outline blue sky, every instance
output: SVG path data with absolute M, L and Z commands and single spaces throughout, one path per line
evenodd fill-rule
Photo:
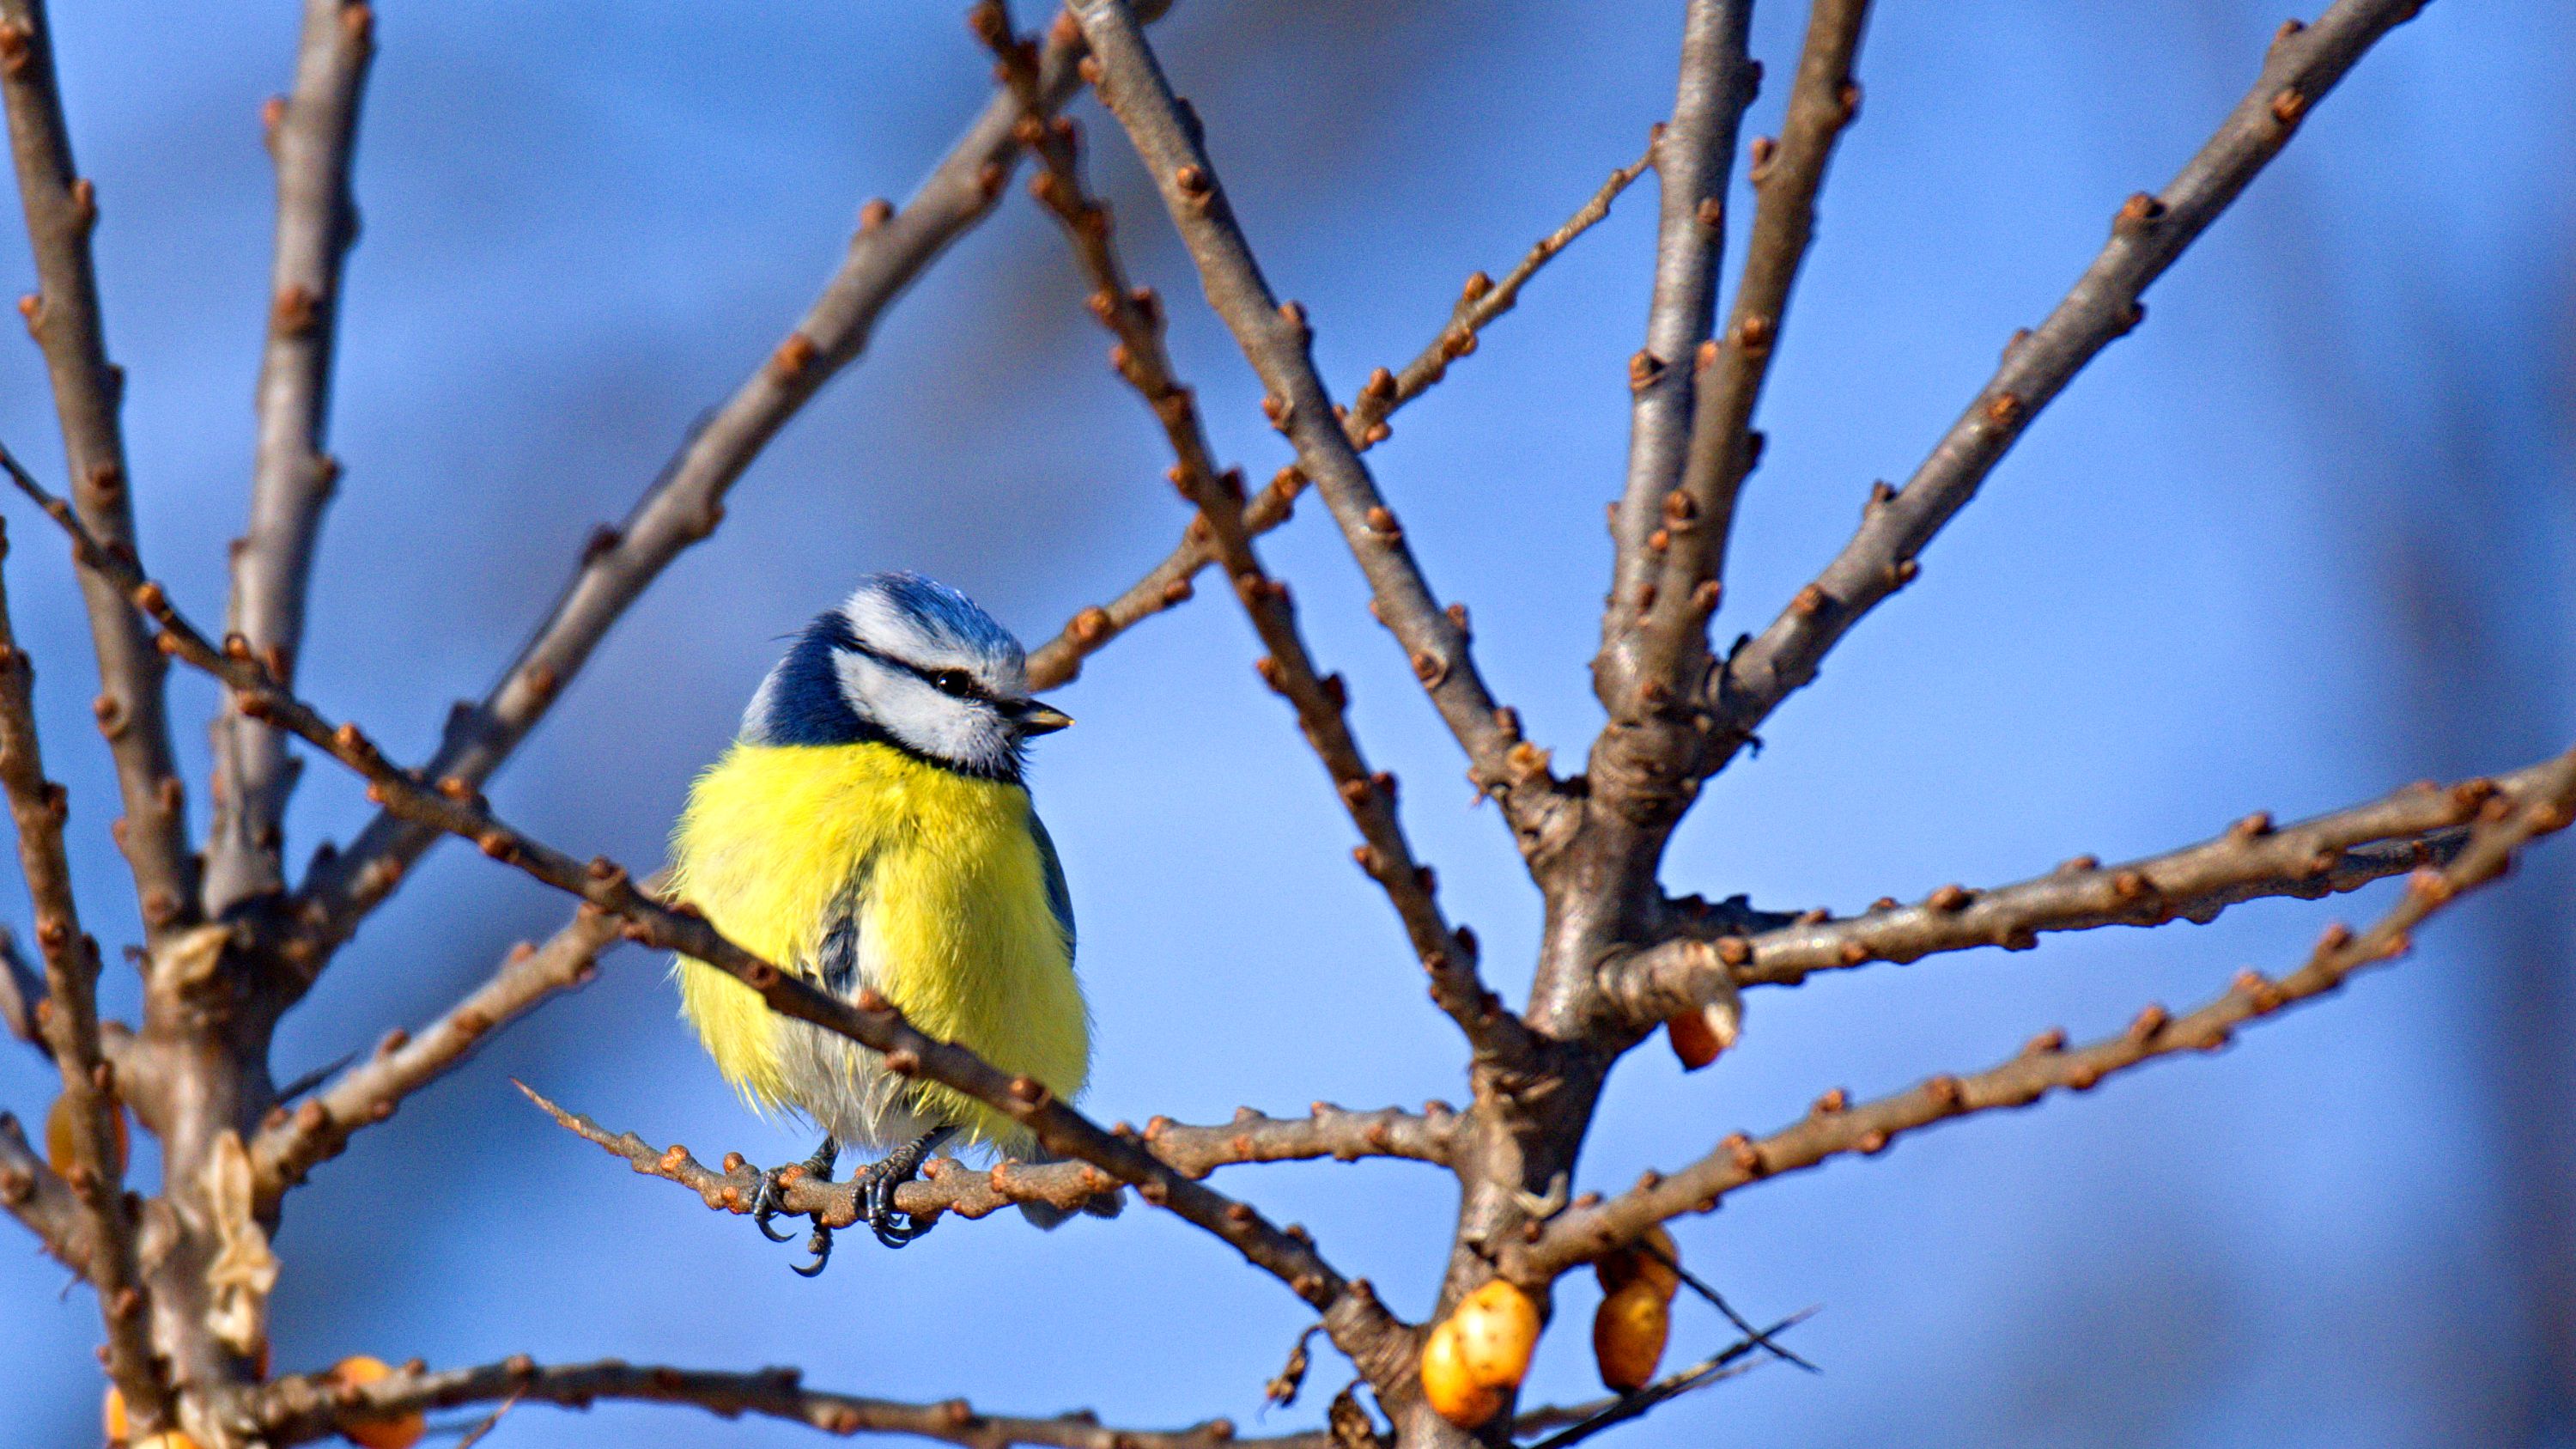
M 2289 152 L 2149 296 L 2150 318 L 2054 404 L 1886 606 L 1706 795 L 1668 865 L 1674 889 L 1836 909 L 2198 840 L 2254 807 L 2291 819 L 2443 772 L 2525 764 L 2570 726 L 2571 17 L 2559 6 L 2433 4 L 2313 112 Z M 2495 1105 L 2503 960 L 2569 990 L 2568 933 L 2513 934 L 2571 878 L 2547 863 L 2433 930 L 2408 964 L 2199 1058 L 1750 1191 L 1677 1229 L 1686 1258 L 1754 1315 L 1823 1306 L 1799 1340 L 1824 1377 L 1767 1369 L 1624 1430 L 1628 1442 L 2398 1444 L 2497 1440 L 2528 1357 L 2511 1133 Z M 348 469 L 327 525 L 304 683 L 405 758 L 426 752 L 449 700 L 479 694 L 553 595 L 591 525 L 621 515 L 693 418 L 759 360 L 829 272 L 864 197 L 904 194 L 986 95 L 988 60 L 949 7 L 639 4 L 381 7 L 332 438 Z M 1200 1233 L 1147 1210 L 1043 1237 L 1010 1218 L 949 1227 L 898 1256 L 851 1243 L 817 1283 L 749 1229 L 561 1134 L 521 1104 L 509 1076 L 647 1138 L 783 1161 L 811 1144 L 743 1112 L 684 1033 L 661 962 L 628 948 L 590 988 L 509 1033 L 313 1176 L 282 1229 L 277 1361 L 622 1357 L 726 1368 L 798 1361 L 817 1385 L 1038 1413 L 1089 1404 L 1114 1423 L 1315 1423 L 1344 1366 L 1326 1355 L 1301 1406 L 1257 1421 L 1260 1389 L 1305 1321 L 1296 1302 Z M 717 535 L 684 557 L 626 621 L 491 793 L 503 813 L 571 851 L 651 863 L 692 772 L 715 755 L 780 640 L 871 568 L 923 568 L 1038 639 L 1160 558 L 1183 524 L 1149 418 L 1113 377 L 1052 224 L 1018 193 L 890 312 L 873 345 L 753 466 Z M 1867 101 L 1839 156 L 1761 420 L 1771 440 L 1739 525 L 1722 633 L 1758 629 L 1846 537 L 1873 478 L 1901 479 L 2092 254 L 2123 196 L 2163 185 L 2248 83 L 2279 14 L 2229 0 L 2133 7 L 1882 5 L 1859 64 Z M 1216 589 L 1102 654 L 1059 699 L 1082 725 L 1041 744 L 1034 785 L 1072 877 L 1100 1053 L 1088 1104 L 1104 1120 L 1461 1097 L 1461 1058 L 1288 715 L 1253 676 L 1251 631 Z M 1337 388 L 1419 350 L 1471 269 L 1499 272 L 1637 152 L 1670 98 L 1678 3 L 1270 7 L 1186 0 L 1157 32 L 1277 289 L 1306 303 Z M 158 5 L 102 0 L 56 17 L 79 158 L 103 202 L 97 243 L 148 561 L 200 618 L 220 614 L 224 541 L 242 520 L 272 193 L 256 109 L 288 76 L 295 6 L 216 4 L 173 26 Z M 1599 724 L 1586 684 L 1652 245 L 1651 178 L 1543 276 L 1370 458 L 1438 590 L 1471 606 L 1488 679 L 1569 762 Z M 1584 1160 L 1589 1187 L 1789 1119 L 1827 1085 L 1869 1094 L 1999 1058 L 2043 1025 L 2087 1033 L 2215 993 L 2240 965 L 2280 969 L 2358 902 L 2246 906 L 2209 927 L 2089 933 L 1755 994 L 1744 1048 L 1687 1080 L 1656 1047 L 1621 1067 Z M 1375 759 L 1406 778 L 1405 821 L 1507 995 L 1526 987 L 1538 902 L 1313 506 L 1268 546 Z M 279 1039 L 287 1076 L 432 1014 L 563 908 L 471 851 L 442 850 L 367 928 Z M 62 559 L 17 515 L 11 582 L 95 929 L 131 940 L 81 626 Z M 1429 1168 L 1333 1164 L 1236 1170 L 1224 1180 L 1419 1315 L 1445 1248 L 1452 1190 Z M 1286 459 L 1113 127 L 1078 105 L 1134 268 L 1170 297 L 1175 351 L 1224 454 L 1259 479 Z M 0 1394 L 39 1439 L 77 1443 L 95 1421 L 94 1307 L 33 1251 L 0 1255 Z M 516 1413 L 493 1445 L 786 1445 L 801 1430 L 617 1407 Z M 59 457 L 34 349 L 0 346 L 0 436 L 51 473 Z M 1570 1287 L 1529 1392 L 1590 1395 L 1587 1286 Z M 317 763 L 296 803 L 295 854 L 365 820 L 359 792 Z M 1759 6 L 1754 41 L 1775 79 L 1747 134 L 1774 128 L 1803 13 Z M 0 1103 L 32 1117 L 50 1094 L 34 1057 L 2 1053 Z M 201 786 L 207 688 L 178 681 L 181 745 Z M 2485 640 L 2489 670 L 2420 646 L 2424 618 Z M 1719 1346 L 1722 1324 L 1682 1314 L 1675 1355 Z M 31 275 L 16 234 L 0 238 L 0 280 Z

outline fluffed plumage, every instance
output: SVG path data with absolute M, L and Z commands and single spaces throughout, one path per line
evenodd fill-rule
M 872 985 L 926 1033 L 960 1042 L 1004 1070 L 1033 1077 L 1067 1100 L 1081 1091 L 1089 1070 L 1089 1016 L 1073 967 L 1075 932 L 1062 866 L 1022 780 L 1025 739 L 1068 722 L 1028 695 L 1021 645 L 963 595 L 912 574 L 870 576 L 843 606 L 817 617 L 762 683 L 728 752 L 696 781 L 673 839 L 671 890 L 745 948 L 843 997 Z M 1005 1151 L 1026 1154 L 1033 1144 L 1016 1122 L 942 1086 L 894 1077 L 874 1052 L 768 1010 L 747 987 L 693 960 L 677 963 L 684 1010 L 725 1077 L 757 1105 L 803 1114 L 844 1144 L 892 1148 L 944 1124 Z

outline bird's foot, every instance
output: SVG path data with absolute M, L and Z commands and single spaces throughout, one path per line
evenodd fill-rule
M 862 1216 L 880 1243 L 889 1248 L 901 1248 L 928 1232 L 935 1219 L 916 1219 L 895 1208 L 895 1191 L 903 1184 L 914 1180 L 927 1157 L 958 1130 L 952 1125 L 934 1129 L 863 1170 L 854 1180 L 858 1189 Z
M 793 1234 L 774 1231 L 769 1223 L 785 1213 L 784 1192 L 791 1172 L 818 1182 L 830 1182 L 839 1151 L 836 1140 L 827 1136 L 814 1154 L 803 1163 L 764 1172 L 751 1207 L 756 1228 L 772 1242 L 784 1243 L 793 1240 Z M 799 1267 L 795 1270 L 809 1277 L 820 1272 L 829 1255 L 831 1230 L 821 1224 L 819 1217 L 807 1248 L 816 1255 L 810 1267 Z

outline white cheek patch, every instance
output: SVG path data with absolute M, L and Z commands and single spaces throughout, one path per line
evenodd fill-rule
M 916 675 L 861 654 L 839 650 L 834 659 L 841 685 L 855 712 L 910 749 L 933 758 L 977 770 L 1001 772 L 1013 761 L 1013 732 L 988 704 L 947 696 Z

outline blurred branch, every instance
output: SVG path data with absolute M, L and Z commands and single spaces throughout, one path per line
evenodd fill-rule
M 994 97 L 902 210 L 867 202 L 845 258 L 812 307 L 769 357 L 687 439 L 621 525 L 594 533 L 569 586 L 483 702 L 455 709 L 424 775 L 479 786 L 497 770 L 587 660 L 613 623 L 674 558 L 718 526 L 725 495 L 773 435 L 835 374 L 863 351 L 879 314 L 956 239 L 989 213 L 1020 151 L 1012 133 L 1022 105 L 1008 90 Z M 301 891 L 312 930 L 325 947 L 344 939 L 437 837 L 436 831 L 386 812 L 370 823 L 346 853 L 317 855 Z M 1079 37 L 1047 48 L 1040 60 L 1042 97 L 1050 109 L 1076 90 Z M 318 971 L 326 952 L 316 951 L 311 969 Z
M 1407 1158 L 1445 1164 L 1456 1119 L 1447 1115 L 1424 1117 L 1390 1109 L 1356 1114 L 1318 1104 L 1317 1112 L 1305 1119 L 1276 1119 L 1250 1113 L 1222 1126 L 1182 1126 L 1157 1117 L 1141 1137 L 1155 1156 L 1195 1181 L 1226 1165 L 1326 1158 L 1350 1162 L 1366 1157 Z M 1015 1203 L 1034 1202 L 1078 1210 L 1119 1183 L 1088 1162 L 1004 1163 L 980 1172 L 943 1157 L 926 1165 L 922 1178 L 897 1187 L 895 1206 L 918 1221 L 945 1211 L 973 1220 Z M 520 1089 L 562 1127 L 628 1161 L 635 1171 L 689 1187 L 710 1209 L 749 1214 L 765 1174 L 737 1153 L 726 1153 L 721 1169 L 705 1166 L 680 1145 L 658 1150 L 633 1132 L 613 1133 L 585 1114 L 569 1112 L 520 1082 Z M 784 1212 L 839 1228 L 859 1220 L 857 1190 L 851 1182 L 818 1182 L 793 1170 L 781 1175 L 780 1202 Z
M 1045 123 L 1037 49 L 1013 36 L 1000 0 L 991 0 L 974 12 L 978 30 L 1001 58 L 1000 68 L 1027 110 L 1018 134 L 1042 163 L 1032 191 L 1061 223 L 1092 289 L 1088 307 L 1115 336 L 1112 364 L 1153 410 L 1176 461 L 1168 476 L 1191 504 L 1267 652 L 1257 665 L 1264 681 L 1289 701 L 1364 842 L 1355 854 L 1362 868 L 1383 887 L 1432 983 L 1432 999 L 1456 1022 L 1482 1060 L 1509 1067 L 1526 1067 L 1533 1051 L 1519 1020 L 1484 986 L 1476 971 L 1477 950 L 1473 933 L 1449 926 L 1436 898 L 1434 872 L 1415 860 L 1397 814 L 1395 776 L 1372 771 L 1349 724 L 1344 681 L 1320 674 L 1300 632 L 1288 587 L 1265 572 L 1246 523 L 1241 473 L 1219 470 L 1191 389 L 1177 382 L 1163 340 L 1161 307 L 1151 290 L 1132 287 L 1111 240 L 1111 215 L 1083 188 L 1072 122 Z
M 76 176 L 42 0 L 0 0 L 0 98 L 5 101 L 17 178 L 40 289 L 18 304 L 46 360 L 64 445 L 73 506 L 103 545 L 132 553 L 136 539 L 120 423 L 123 372 L 108 361 L 90 240 L 99 213 L 93 182 Z M 155 944 L 168 932 L 195 919 L 195 867 L 186 827 L 184 786 L 175 765 L 163 694 L 164 663 L 108 581 L 86 571 L 81 578 L 102 685 L 94 710 L 115 762 L 124 814 L 112 830 L 134 877 L 141 914 Z
M 1344 431 L 1309 355 L 1311 336 L 1303 307 L 1274 298 L 1227 203 L 1221 182 L 1125 0 L 1077 0 L 1070 5 L 1093 49 L 1095 88 L 1130 136 L 1192 257 L 1210 301 L 1266 387 L 1265 411 L 1296 448 L 1298 469 L 1313 482 L 1340 526 L 1371 588 L 1374 614 L 1398 639 L 1441 716 L 1471 758 L 1471 778 L 1497 798 L 1518 833 L 1538 833 L 1542 818 L 1565 813 L 1547 781 L 1510 767 L 1506 758 L 1519 739 L 1515 718 L 1497 709 L 1469 654 L 1464 611 L 1444 612 L 1431 593 L 1401 529 Z
M 2246 970 L 2227 993 L 2179 1018 L 2152 1004 L 2120 1035 L 2070 1049 L 2061 1030 L 2041 1034 L 2010 1062 L 1968 1077 L 1938 1075 L 1910 1090 L 1853 1107 L 1838 1088 L 1821 1097 L 1805 1120 L 1757 1142 L 1739 1132 L 1706 1158 L 1668 1177 L 1650 1171 L 1634 1188 L 1596 1206 L 1571 1210 L 1553 1219 L 1535 1242 L 1505 1247 L 1502 1269 L 1521 1283 L 1537 1285 L 1681 1212 L 1710 1209 L 1729 1192 L 1754 1181 L 1811 1166 L 1847 1152 L 1879 1153 L 1905 1132 L 1951 1118 L 2034 1103 L 2054 1087 L 2086 1091 L 2106 1077 L 2156 1058 L 2188 1050 L 2215 1051 L 2229 1044 L 2238 1025 L 2333 992 L 2356 972 L 2407 953 L 2414 927 L 2458 896 L 2503 876 L 2520 847 L 2535 837 L 2565 829 L 2576 816 L 2576 749 L 2524 777 L 2523 789 L 2486 797 L 2467 842 L 2447 867 L 2417 869 L 2397 905 L 2359 936 L 2341 925 L 2330 927 L 2303 967 L 2276 982 Z
M 1728 185 L 1741 119 L 1760 88 L 1760 67 L 1746 56 L 1751 0 L 1691 0 L 1686 10 L 1674 111 L 1669 122 L 1658 128 L 1651 149 L 1662 190 L 1655 272 L 1644 346 L 1629 362 L 1632 420 L 1625 490 L 1611 520 L 1616 545 L 1613 582 L 1594 685 L 1611 709 L 1633 688 L 1624 655 L 1629 621 L 1639 613 L 1661 565 L 1647 549 L 1665 498 L 1682 474 L 1694 403 L 1692 379 L 1681 367 L 1710 335 L 1723 251 Z
M 388 1119 L 403 1099 L 454 1068 L 483 1040 L 559 992 L 584 983 L 595 973 L 598 957 L 621 937 L 617 919 L 586 905 L 542 947 L 516 944 L 491 978 L 416 1035 L 398 1029 L 385 1036 L 374 1057 L 295 1110 L 277 1109 L 250 1146 L 258 1203 L 267 1211 L 317 1163 L 337 1155 L 358 1128 Z
M 241 634 L 279 680 L 292 682 L 302 641 L 316 540 L 340 467 L 324 450 L 345 256 L 359 229 L 350 184 L 362 90 L 374 49 L 372 8 L 362 0 L 305 0 L 292 92 L 268 106 L 269 142 L 277 173 L 275 244 L 266 339 L 255 397 L 257 437 L 248 528 L 233 554 L 227 631 Z M 213 728 L 216 769 L 203 889 L 206 914 L 219 917 L 240 900 L 283 889 L 283 814 L 299 773 L 282 734 L 228 713 Z
M 0 789 L 6 793 L 46 974 L 43 1010 L 34 1012 L 60 1073 L 70 1126 L 70 1162 L 61 1170 L 91 1244 L 84 1274 L 96 1292 L 107 1335 L 105 1364 L 143 1427 L 157 1429 L 170 1423 L 172 1400 L 154 1356 L 144 1284 L 137 1264 L 135 1215 L 124 1188 L 124 1152 L 114 1074 L 102 1054 L 94 988 L 99 968 L 96 942 L 81 929 L 63 835 L 68 800 L 62 786 L 46 778 L 34 714 L 32 661 L 15 640 L 4 588 L 0 586 Z M 15 479 L 32 484 L 15 458 L 0 447 L 0 465 Z
M 1901 491 L 1875 490 L 1858 533 L 1762 634 L 1736 648 L 1703 704 L 1715 717 L 1699 773 L 1720 769 L 1788 695 L 1812 679 L 1824 654 L 1865 613 L 1917 574 L 1916 555 L 1966 503 L 2031 421 L 2100 351 L 2143 319 L 2139 296 L 2209 226 L 2287 143 L 2306 113 L 2384 33 L 2414 14 L 2423 0 L 2337 0 L 2312 27 L 2288 22 L 2274 41 L 2258 80 L 2216 132 L 2159 196 L 2133 195 L 2114 217 L 2111 239 L 2039 329 L 2014 339 L 1999 370 Z
M 371 1384 L 344 1386 L 324 1376 L 285 1377 L 247 1396 L 244 1416 L 266 1442 L 283 1447 L 325 1438 L 354 1427 L 438 1408 L 510 1400 L 586 1408 L 598 1400 L 631 1400 L 695 1406 L 727 1418 L 748 1414 L 791 1421 L 836 1435 L 866 1432 L 907 1434 L 976 1449 L 1027 1445 L 1066 1449 L 1213 1449 L 1232 1444 L 1268 1449 L 1330 1449 L 1330 1440 L 1320 1432 L 1267 1439 L 1236 1439 L 1231 1422 L 1217 1419 L 1182 1431 L 1107 1429 L 1088 1410 L 1044 1419 L 986 1415 L 961 1400 L 915 1404 L 804 1389 L 798 1368 L 774 1368 L 746 1374 L 627 1364 L 616 1359 L 576 1365 L 539 1365 L 523 1354 L 494 1364 L 435 1372 L 413 1364 Z
M 2528 793 L 2555 765 L 2545 762 L 2492 780 L 2478 777 L 2447 788 L 2419 783 L 2367 804 L 2280 828 L 2265 813 L 2250 814 L 2216 839 L 2108 868 L 2091 856 L 2077 857 L 2046 876 L 1985 891 L 1947 885 L 1911 906 L 1884 902 L 1868 914 L 1843 920 L 1810 920 L 1751 935 L 1681 935 L 1604 968 L 1603 990 L 1639 1023 L 1662 1020 L 1671 1003 L 1696 1000 L 1713 977 L 1742 985 L 1796 985 L 1815 972 L 1989 946 L 2027 950 L 2041 933 L 2117 925 L 2155 926 L 2180 918 L 2206 924 L 2228 906 L 2268 897 L 2322 898 L 2426 864 L 2448 863 L 2467 839 L 2466 824 L 2490 798 Z
M 1007 1075 L 962 1046 L 928 1037 L 873 988 L 845 1001 L 747 951 L 721 934 L 693 906 L 667 907 L 640 891 L 625 869 L 602 857 L 585 864 L 500 822 L 471 787 L 451 776 L 432 786 L 390 763 L 353 723 L 336 727 L 270 677 L 247 649 L 219 651 L 171 605 L 161 586 L 144 578 L 128 557 L 104 552 L 70 509 L 19 469 L 11 477 L 66 531 L 84 563 L 115 580 L 135 607 L 159 626 L 155 645 L 232 687 L 241 709 L 280 724 L 368 779 L 368 798 L 398 818 L 475 841 L 484 852 L 627 922 L 631 938 L 693 958 L 732 976 L 756 992 L 770 1010 L 813 1024 L 880 1053 L 894 1074 L 926 1076 L 1000 1112 L 1029 1130 L 1049 1152 L 1094 1164 L 1137 1189 L 1140 1196 L 1217 1236 L 1320 1311 L 1336 1343 L 1376 1384 L 1410 1372 L 1411 1334 L 1378 1303 L 1366 1280 L 1346 1280 L 1317 1254 L 1309 1238 L 1275 1228 L 1250 1207 L 1191 1181 L 1151 1154 L 1136 1136 L 1107 1133 L 1031 1077 Z
M 1482 329 L 1514 307 L 1521 290 L 1536 272 L 1575 238 L 1608 216 L 1612 201 L 1634 181 L 1648 163 L 1644 160 L 1613 171 L 1604 186 L 1558 229 L 1542 239 L 1498 282 L 1480 271 L 1470 275 L 1443 331 L 1399 372 L 1374 371 L 1344 416 L 1344 432 L 1361 453 L 1391 435 L 1387 422 L 1396 411 L 1444 378 L 1449 362 L 1475 352 Z M 1135 624 L 1191 598 L 1194 575 L 1217 559 L 1214 541 L 1194 520 L 1183 539 L 1163 561 L 1110 603 L 1079 611 L 1054 638 L 1029 655 L 1031 689 L 1049 690 L 1076 678 L 1085 660 Z M 1306 479 L 1292 467 L 1284 470 L 1243 508 L 1245 529 L 1255 538 L 1286 522 Z
M 39 1025 L 39 1014 L 47 994 L 43 977 L 26 961 L 14 933 L 0 925 L 0 1027 L 52 1060 Z
M 36 1237 L 47 1252 L 84 1280 L 88 1276 L 90 1246 L 95 1240 L 88 1214 L 68 1184 L 35 1153 L 16 1117 L 0 1111 L 0 1204 Z

